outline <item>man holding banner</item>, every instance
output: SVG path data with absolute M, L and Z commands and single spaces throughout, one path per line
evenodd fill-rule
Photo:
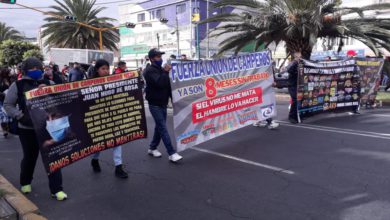
M 299 61 L 301 58 L 301 54 L 300 52 L 296 52 L 292 55 L 294 56 L 294 60 L 291 62 L 287 68 L 287 72 L 289 73 L 288 84 L 289 84 L 288 89 L 290 96 L 292 101 L 289 113 L 289 119 L 291 123 L 298 123 L 297 101 L 297 91 L 298 73 Z
M 148 150 L 148 154 L 154 157 L 158 158 L 163 155 L 156 149 L 160 143 L 161 138 L 165 146 L 171 162 L 177 162 L 183 158 L 175 152 L 177 151 L 173 148 L 166 124 L 167 114 L 167 108 L 170 96 L 172 98 L 169 76 L 170 65 L 166 65 L 164 70 L 162 66 L 163 61 L 161 56 L 166 53 L 160 51 L 156 49 L 151 49 L 148 54 L 148 56 L 152 64 L 147 67 L 144 72 L 144 76 L 146 83 L 146 98 L 149 103 L 149 108 L 156 125 L 155 127 L 153 139 Z

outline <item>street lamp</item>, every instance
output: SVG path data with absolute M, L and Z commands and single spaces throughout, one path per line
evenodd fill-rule
M 179 57 L 180 55 L 180 36 L 178 23 L 177 10 L 176 8 L 176 24 L 175 31 L 171 32 L 171 34 L 175 34 L 176 32 L 177 42 L 177 50 Z M 168 27 L 173 27 L 169 25 L 168 25 L 167 24 L 169 20 L 166 18 L 160 18 L 160 22 L 163 24 L 167 25 Z M 157 32 L 158 45 L 159 47 L 159 35 Z

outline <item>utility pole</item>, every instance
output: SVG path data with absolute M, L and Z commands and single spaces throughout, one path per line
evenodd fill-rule
M 189 6 L 190 8 L 190 57 L 194 56 L 193 55 L 193 30 L 192 17 L 193 11 L 192 0 L 190 0 Z
M 157 48 L 160 49 L 160 37 L 158 32 L 157 35 Z
M 178 8 L 176 8 L 176 32 L 177 42 L 177 46 L 178 56 L 182 55 L 181 54 L 180 49 L 180 35 L 179 30 L 178 15 L 177 17 L 178 13 Z
M 87 28 L 97 31 L 99 34 L 99 44 L 100 50 L 103 50 L 103 32 L 106 31 L 118 29 L 122 26 L 116 27 L 104 28 L 100 28 L 77 21 L 74 19 L 73 21 L 74 23 Z M 30 9 L 41 13 L 45 15 L 51 16 L 62 20 L 67 20 L 67 19 L 59 15 L 54 14 L 49 12 L 47 12 L 31 7 L 20 4 L 15 2 L 14 4 L 24 8 Z M 64 16 L 67 17 L 73 17 L 71 16 Z
M 210 49 L 209 32 L 209 23 L 208 21 L 206 25 L 207 39 L 207 46 L 206 53 L 207 53 L 206 57 L 208 58 L 210 57 L 210 53 L 209 49 Z M 207 4 L 207 19 L 209 19 L 209 9 L 210 11 L 209 4 L 209 0 L 206 0 Z

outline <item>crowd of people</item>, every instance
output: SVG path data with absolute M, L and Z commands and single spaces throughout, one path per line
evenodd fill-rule
M 6 139 L 10 133 L 18 134 L 23 150 L 23 158 L 21 162 L 20 181 L 22 193 L 32 193 L 31 185 L 35 167 L 39 153 L 39 146 L 36 134 L 33 128 L 33 123 L 27 110 L 25 92 L 44 86 L 78 81 L 90 78 L 96 78 L 110 75 L 110 63 L 105 60 L 93 60 L 86 72 L 79 63 L 74 63 L 72 67 L 65 65 L 61 71 L 56 64 L 52 63 L 45 65 L 38 59 L 32 57 L 23 61 L 17 68 L 16 74 L 11 74 L 10 68 L 0 68 L 0 119 L 3 135 Z M 144 65 L 138 70 L 146 84 L 145 97 L 149 105 L 149 109 L 155 124 L 153 137 L 147 150 L 147 154 L 154 158 L 162 158 L 162 153 L 158 150 L 161 140 L 165 146 L 170 161 L 175 163 L 184 158 L 177 153 L 172 143 L 167 126 L 167 110 L 169 101 L 172 97 L 169 73 L 172 67 L 170 61 L 177 59 L 175 55 L 170 56 L 167 62 L 163 66 L 162 52 L 157 49 L 151 49 L 145 59 Z M 293 54 L 294 58 L 287 68 L 289 85 L 288 90 L 291 97 L 291 105 L 289 115 L 290 122 L 298 124 L 297 103 L 297 82 L 299 61 L 302 57 L 301 53 L 297 52 Z M 53 197 L 60 201 L 64 200 L 69 196 L 63 191 L 61 169 L 48 175 L 50 191 Z M 112 151 L 115 168 L 114 173 L 116 177 L 124 179 L 128 178 L 128 174 L 124 169 L 123 164 L 122 147 L 117 145 Z M 279 124 L 270 118 L 265 121 L 255 122 L 254 126 L 272 129 L 278 128 Z M 91 169 L 96 173 L 103 172 L 99 162 L 100 152 L 91 156 Z M 120 61 L 111 74 L 120 74 L 127 71 L 127 62 Z M 186 55 L 181 55 L 180 60 L 187 60 Z
M 58 65 L 52 63 L 45 65 L 38 59 L 32 57 L 23 61 L 17 68 L 17 74 L 12 75 L 9 68 L 4 68 L 0 69 L 0 121 L 4 137 L 7 137 L 13 124 L 17 126 L 13 133 L 18 135 L 23 149 L 23 158 L 21 162 L 20 179 L 21 191 L 26 194 L 31 193 L 32 189 L 31 185 L 33 178 L 35 167 L 39 153 L 39 143 L 33 127 L 33 123 L 27 109 L 25 92 L 45 86 L 77 81 L 89 78 L 96 78 L 110 75 L 110 65 L 108 61 L 102 59 L 93 61 L 86 72 L 79 63 L 74 63 L 72 68 L 66 65 L 60 72 Z M 169 161 L 176 163 L 184 158 L 178 154 L 174 148 L 166 125 L 168 101 L 172 97 L 169 76 L 171 65 L 168 63 L 163 66 L 162 56 L 164 53 L 156 49 L 152 49 L 149 53 L 143 68 L 138 70 L 143 72 L 143 77 L 146 81 L 145 96 L 149 103 L 149 108 L 155 123 L 155 128 L 153 138 L 146 153 L 154 158 L 158 158 L 162 157 L 162 153 L 157 149 L 161 141 L 164 143 L 168 156 Z M 62 176 L 61 169 L 48 175 L 49 183 L 49 187 L 52 197 L 60 201 L 67 200 L 68 196 L 64 191 L 62 181 Z M 113 149 L 113 159 L 115 166 L 114 176 L 124 179 L 129 177 L 123 166 L 122 147 L 118 146 Z M 91 166 L 93 171 L 97 173 L 102 171 L 99 161 L 100 153 L 95 153 L 91 159 Z M 111 74 L 120 74 L 127 71 L 126 62 L 121 61 Z

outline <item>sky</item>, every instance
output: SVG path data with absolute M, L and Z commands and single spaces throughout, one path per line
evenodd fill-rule
M 10 8 L 19 8 L 19 6 L 7 4 L 0 3 L 0 22 L 5 22 L 9 27 L 10 25 L 27 36 L 25 37 L 37 37 L 40 26 L 44 24 L 43 19 L 46 17 L 42 14 L 29 9 L 24 10 L 18 9 L 7 9 Z M 17 3 L 32 7 L 47 7 L 56 4 L 54 0 L 17 0 Z M 109 17 L 119 19 L 118 8 L 119 3 L 113 3 L 111 4 L 100 5 L 108 8 L 98 15 L 100 16 Z M 115 0 L 97 0 L 96 3 L 103 3 L 112 2 Z M 42 11 L 47 11 L 50 9 L 43 8 Z

